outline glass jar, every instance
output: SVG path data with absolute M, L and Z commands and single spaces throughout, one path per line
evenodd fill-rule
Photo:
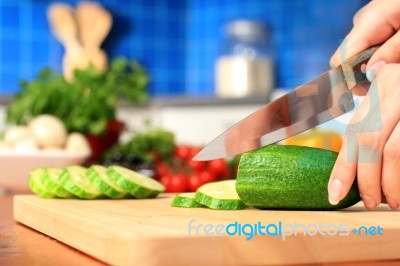
M 266 27 L 262 24 L 254 21 L 244 20 L 239 20 L 228 23 L 225 27 L 225 39 L 219 56 L 215 65 L 215 76 L 216 96 L 224 98 L 232 98 L 254 96 L 262 96 L 268 99 L 274 86 L 274 73 L 273 52 L 269 42 L 268 33 Z

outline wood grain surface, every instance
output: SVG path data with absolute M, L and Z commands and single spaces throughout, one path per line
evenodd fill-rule
M 90 201 L 78 200 L 44 199 L 30 195 L 14 197 L 14 215 L 16 220 L 100 260 L 111 264 L 125 265 L 254 265 L 312 263 L 364 262 L 371 261 L 400 259 L 400 212 L 393 212 L 383 205 L 375 211 L 367 211 L 361 204 L 342 211 L 328 212 L 296 211 L 266 211 L 251 209 L 236 211 L 218 211 L 202 208 L 194 209 L 176 208 L 170 207 L 171 195 L 162 195 L 158 199 L 144 200 L 94 200 Z M 252 224 L 260 222 L 264 224 L 279 223 L 292 225 L 301 223 L 306 225 L 315 224 L 326 226 L 330 224 L 346 224 L 349 229 L 376 226 L 383 228 L 381 236 L 352 233 L 347 236 L 330 236 L 318 234 L 314 236 L 304 235 L 299 231 L 297 236 L 288 236 L 284 242 L 281 236 L 257 236 L 247 241 L 244 236 L 206 236 L 203 229 L 206 224 L 216 225 L 221 224 L 227 225 L 235 222 Z M 189 223 L 192 219 L 193 228 L 189 236 Z M 199 235 L 196 235 L 196 228 L 199 228 Z

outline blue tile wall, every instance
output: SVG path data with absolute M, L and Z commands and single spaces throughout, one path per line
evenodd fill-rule
M 186 1 L 182 0 L 169 1 L 165 0 L 141 0 L 129 1 L 105 0 L 99 2 L 113 15 L 113 26 L 109 35 L 102 46 L 111 58 L 118 56 L 124 56 L 137 59 L 147 68 L 152 79 L 150 90 L 151 95 L 160 95 L 183 94 L 185 87 L 184 82 L 185 78 L 185 23 Z M 78 1 L 16 0 L 1 0 L 0 5 L 0 95 L 14 94 L 19 88 L 19 80 L 23 79 L 28 80 L 33 79 L 41 68 L 49 66 L 61 72 L 61 62 L 64 51 L 63 47 L 53 36 L 50 31 L 46 16 L 46 10 L 51 3 L 62 2 L 75 6 Z
M 352 17 L 360 7 L 364 6 L 369 1 L 361 0 L 256 0 L 222 0 L 211 3 L 207 1 L 197 0 L 188 1 L 188 29 L 186 67 L 186 93 L 193 95 L 214 95 L 214 63 L 220 51 L 220 47 L 223 40 L 223 28 L 226 23 L 233 20 L 242 19 L 255 20 L 264 23 L 270 30 L 271 44 L 275 48 L 277 60 L 276 65 L 276 83 L 277 87 L 290 89 L 314 77 L 329 68 L 329 59 L 331 55 L 352 26 Z
M 240 19 L 251 19 L 263 22 L 271 29 L 271 39 L 277 53 L 277 87 L 291 88 L 328 68 L 328 58 L 351 27 L 353 14 L 368 1 L 365 0 L 235 0 L 103 0 L 99 2 L 112 13 L 114 21 L 112 29 L 103 46 L 110 58 L 121 55 L 139 60 L 148 70 L 152 78 L 150 92 L 153 96 L 166 95 L 188 95 L 195 96 L 212 95 L 214 91 L 214 63 L 218 55 L 223 36 L 221 31 L 224 24 L 231 20 Z M 63 46 L 51 35 L 46 16 L 47 6 L 56 1 L 44 0 L 1 0 L 0 5 L 0 95 L 14 94 L 19 88 L 18 83 L 20 79 L 28 80 L 33 78 L 41 68 L 48 66 L 61 71 L 61 61 L 64 51 Z M 77 1 L 68 0 L 63 2 L 75 5 Z

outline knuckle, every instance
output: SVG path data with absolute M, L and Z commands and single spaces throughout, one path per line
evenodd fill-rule
M 362 145 L 374 147 L 379 147 L 380 141 L 379 137 L 378 136 L 375 132 L 364 132 L 360 134 L 359 133 L 358 142 L 361 146 Z
M 359 176 L 358 175 L 357 180 L 359 189 L 361 193 L 361 194 L 365 194 L 369 195 L 374 193 L 370 193 L 374 191 L 375 191 L 375 182 L 372 181 L 371 178 L 362 178 Z
M 384 183 L 382 184 L 382 188 L 383 194 L 384 194 L 386 198 L 390 198 L 396 200 L 396 201 L 400 201 L 400 194 L 397 187 L 397 191 L 392 185 Z
M 353 137 L 357 135 L 359 131 L 360 125 L 359 123 L 354 123 L 353 121 L 353 123 L 348 125 L 345 132 L 345 135 L 349 137 Z
M 386 143 L 383 150 L 383 156 L 385 161 L 400 163 L 400 144 L 395 141 L 393 141 L 389 139 Z

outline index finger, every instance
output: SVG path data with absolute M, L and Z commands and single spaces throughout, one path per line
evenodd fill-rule
M 390 38 L 400 27 L 400 8 L 396 0 L 388 0 L 386 1 L 372 1 L 359 12 L 356 19 L 354 21 L 354 26 L 350 32 L 331 58 L 330 62 L 333 67 L 337 66 L 350 57 L 365 50 L 370 47 L 384 42 Z

